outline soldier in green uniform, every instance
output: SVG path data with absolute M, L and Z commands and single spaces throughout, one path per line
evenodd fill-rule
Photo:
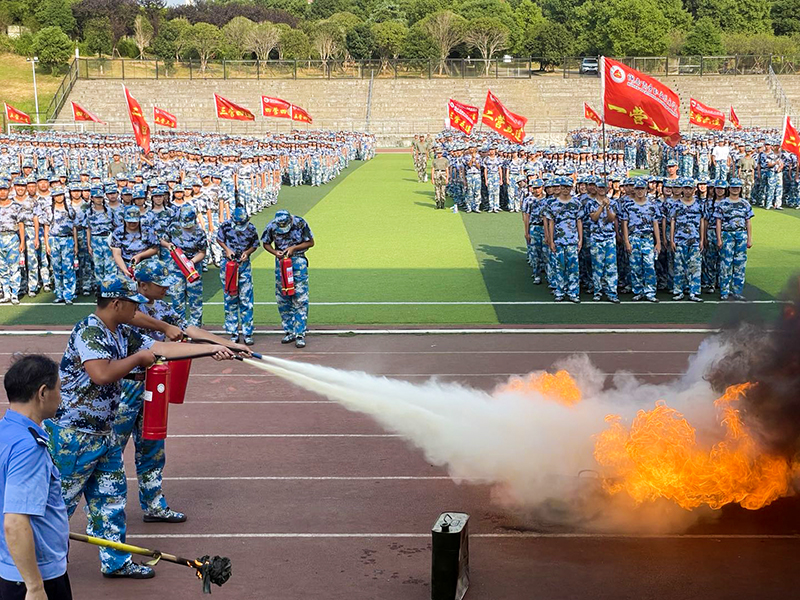
M 431 180 L 434 186 L 436 207 L 438 209 L 444 209 L 446 201 L 446 187 L 449 183 L 449 161 L 443 157 L 443 150 L 440 148 L 435 151 L 435 157 L 432 162 L 431 176 Z
M 749 145 L 745 147 L 745 154 L 738 159 L 737 164 L 738 173 L 743 183 L 742 196 L 744 199 L 752 204 L 754 203 L 753 192 L 755 177 L 756 164 L 753 152 L 753 147 Z

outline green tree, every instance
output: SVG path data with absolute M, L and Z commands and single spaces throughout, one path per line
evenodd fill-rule
M 444 0 L 401 0 L 401 4 L 406 15 L 408 25 L 411 26 L 421 21 L 430 15 L 440 10 L 444 9 L 450 4 Z
M 771 10 L 771 16 L 775 34 L 780 35 L 790 35 L 800 33 L 800 0 L 775 0 L 772 5 Z
M 590 0 L 575 10 L 576 17 L 586 24 L 581 35 L 581 49 L 589 54 L 616 56 L 640 56 L 663 55 L 668 43 L 669 23 L 658 5 L 657 0 Z
M 387 21 L 372 25 L 373 36 L 375 41 L 376 50 L 381 60 L 381 69 L 384 70 L 388 67 L 388 61 L 393 59 L 396 60 L 402 51 L 408 35 L 408 29 L 403 23 L 396 21 Z
M 76 29 L 76 21 L 74 17 L 69 3 L 65 0 L 40 0 L 35 6 L 34 16 L 41 27 L 49 27 L 54 26 L 59 28 L 65 33 L 70 34 Z
M 157 57 L 169 64 L 180 60 L 187 47 L 188 33 L 191 27 L 191 23 L 185 18 L 177 18 L 162 23 L 157 36 L 151 44 L 151 49 Z
M 369 14 L 369 22 L 376 23 L 391 21 L 398 21 L 405 22 L 407 17 L 403 5 L 396 0 L 381 0 Z
M 39 30 L 33 39 L 33 45 L 32 50 L 38 56 L 40 64 L 45 67 L 49 67 L 54 76 L 59 68 L 67 64 L 74 50 L 74 44 L 64 32 L 59 27 L 51 26 Z
M 539 0 L 542 7 L 543 16 L 551 22 L 562 24 L 573 34 L 577 34 L 592 24 L 579 14 L 579 8 L 584 4 L 583 0 Z
M 544 19 L 542 11 L 539 5 L 535 4 L 530 0 L 522 0 L 514 11 L 513 16 L 515 27 L 512 28 L 509 41 L 512 52 L 517 55 L 523 55 L 525 52 L 524 46 L 527 32 L 532 28 L 542 23 Z
M 721 35 L 721 31 L 719 27 L 714 21 L 707 17 L 699 18 L 691 30 L 686 36 L 686 40 L 682 49 L 682 54 L 687 55 L 713 56 L 723 54 L 724 50 Z
M 466 21 L 463 17 L 448 10 L 444 10 L 431 14 L 422 22 L 422 26 L 435 46 L 438 60 L 438 70 L 440 75 L 444 72 L 445 62 L 454 47 L 463 42 L 466 29 Z
M 309 38 L 306 33 L 298 29 L 289 29 L 281 32 L 278 45 L 279 57 L 282 60 L 301 60 L 309 58 L 311 54 L 311 46 Z
M 230 52 L 236 59 L 240 59 L 251 52 L 248 41 L 248 37 L 256 25 L 252 20 L 242 16 L 237 16 L 232 19 L 222 27 L 221 31 L 224 42 L 230 50 Z
M 464 39 L 469 46 L 475 48 L 483 59 L 486 60 L 485 67 L 485 72 L 488 73 L 490 66 L 489 59 L 493 58 L 497 52 L 507 47 L 510 31 L 498 18 L 492 17 L 480 17 L 470 21 L 465 31 Z
M 134 21 L 134 40 L 139 51 L 138 59 L 144 59 L 144 51 L 149 45 L 153 38 L 154 32 L 153 26 L 144 14 L 138 14 Z
M 113 47 L 113 34 L 110 23 L 107 17 L 97 17 L 86 22 L 84 26 L 84 41 L 89 52 L 98 56 L 105 54 L 111 54 Z
M 525 36 L 524 47 L 531 56 L 539 58 L 541 66 L 545 68 L 552 65 L 557 65 L 561 63 L 564 56 L 572 55 L 574 39 L 564 25 L 546 20 L 542 22 L 528 29 Z
M 355 12 L 357 9 L 353 0 L 313 0 L 315 1 L 308 5 L 307 18 L 311 20 L 327 19 L 336 13 L 343 12 Z
M 657 3 L 663 14 L 670 23 L 668 30 L 678 30 L 687 32 L 692 28 L 693 20 L 692 14 L 685 8 L 682 0 L 657 0 Z
M 347 32 L 345 41 L 347 50 L 351 57 L 355 59 L 369 59 L 373 57 L 376 47 L 376 42 L 370 25 L 366 23 L 361 23 Z
M 341 55 L 345 49 L 345 39 L 341 27 L 326 20 L 316 23 L 313 29 L 314 32 L 311 38 L 311 45 L 318 58 L 325 62 Z
M 734 32 L 757 33 L 772 31 L 770 16 L 770 5 L 769 0 L 705 0 L 698 6 L 697 18 L 708 17 L 717 22 L 724 32 Z
M 214 58 L 220 53 L 222 42 L 222 35 L 219 28 L 211 24 L 202 22 L 198 22 L 191 26 L 186 33 L 186 44 L 188 49 L 197 53 L 200 62 L 201 72 L 205 72 L 209 60 Z
M 263 61 L 269 59 L 270 54 L 278 45 L 281 33 L 281 29 L 272 23 L 265 21 L 254 26 L 248 33 L 246 38 L 248 50 L 256 54 L 257 59 Z

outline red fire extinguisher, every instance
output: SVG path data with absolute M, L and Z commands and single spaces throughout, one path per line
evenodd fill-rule
M 173 246 L 170 252 L 172 258 L 182 273 L 189 283 L 192 283 L 198 280 L 200 276 L 193 262 L 189 260 L 181 249 L 175 246 Z
M 167 438 L 167 431 L 170 379 L 170 369 L 167 363 L 158 361 L 146 370 L 145 389 L 143 393 L 144 404 L 143 427 L 143 438 L 150 440 L 161 440 Z
M 280 264 L 281 268 L 282 294 L 286 296 L 293 296 L 295 293 L 292 260 L 288 257 L 282 259 Z
M 168 400 L 170 404 L 183 404 L 184 402 L 192 360 L 190 359 L 185 359 L 167 362 L 170 372 L 169 396 Z
M 238 276 L 239 264 L 237 260 L 227 260 L 225 271 L 225 283 L 224 290 L 227 295 L 232 296 L 238 296 Z

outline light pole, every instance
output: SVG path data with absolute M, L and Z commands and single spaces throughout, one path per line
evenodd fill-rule
M 35 66 L 39 59 L 36 55 L 32 58 L 26 58 L 26 61 L 30 62 L 32 66 L 33 82 L 35 103 L 36 117 L 36 123 L 39 124 L 40 123 L 39 116 L 38 93 L 37 91 L 36 80 Z

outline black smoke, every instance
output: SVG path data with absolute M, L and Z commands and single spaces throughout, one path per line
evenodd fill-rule
M 745 421 L 768 451 L 791 458 L 800 453 L 800 277 L 794 277 L 782 296 L 787 303 L 782 306 L 778 319 L 770 323 L 758 322 L 746 314 L 741 314 L 721 333 L 730 351 L 708 371 L 706 377 L 716 391 L 722 393 L 728 386 L 748 382 L 753 384 L 747 391 L 741 407 Z

